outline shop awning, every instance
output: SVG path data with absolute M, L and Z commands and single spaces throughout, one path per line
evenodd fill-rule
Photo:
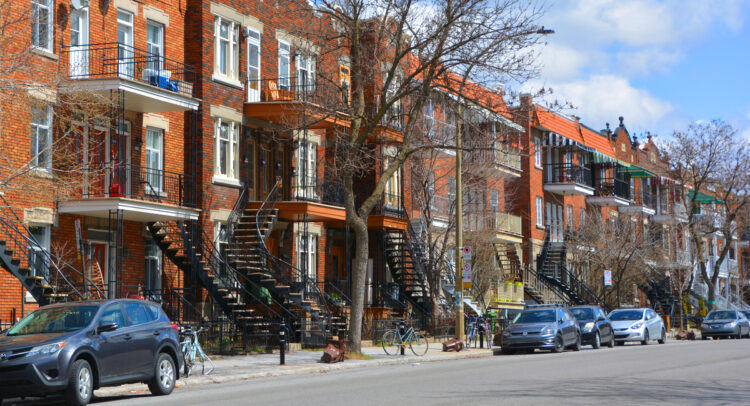
M 631 166 L 620 169 L 620 172 L 630 174 L 630 178 L 655 178 L 657 175 L 650 171 L 644 168 L 640 167 L 636 165 L 630 164 Z

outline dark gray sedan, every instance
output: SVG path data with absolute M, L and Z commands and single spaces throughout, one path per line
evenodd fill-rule
M 744 337 L 750 337 L 750 323 L 747 318 L 742 312 L 733 310 L 714 310 L 707 314 L 701 325 L 701 336 L 704 341 L 711 337 L 715 338 L 720 337 L 733 337 L 738 339 Z
M 502 353 L 509 354 L 521 349 L 531 351 L 537 348 L 551 350 L 555 352 L 562 352 L 566 347 L 570 347 L 577 351 L 581 350 L 581 335 L 580 328 L 574 316 L 566 309 L 558 305 L 530 305 L 515 318 L 512 324 L 503 331 L 502 338 Z
M 3 398 L 43 396 L 62 392 L 70 405 L 87 405 L 96 388 L 134 382 L 147 382 L 152 394 L 167 395 L 173 390 L 183 360 L 179 348 L 179 336 L 160 306 L 154 303 L 138 300 L 109 300 L 73 302 L 42 307 L 24 318 L 0 337 L 0 404 Z

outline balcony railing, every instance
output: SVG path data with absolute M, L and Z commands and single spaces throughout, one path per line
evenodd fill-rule
M 516 171 L 521 171 L 521 156 L 520 152 L 517 148 L 507 147 L 503 147 L 499 149 L 492 149 L 488 147 L 487 149 L 478 149 L 467 154 L 467 162 L 474 165 L 487 166 L 493 165 L 497 167 L 502 167 L 509 168 Z
M 635 193 L 632 196 L 634 197 L 633 200 L 636 206 L 646 207 L 648 208 L 655 209 L 655 199 L 653 195 L 649 193 L 645 192 Z
M 496 231 L 518 235 L 522 235 L 522 223 L 521 218 L 522 217 L 503 212 L 497 212 L 489 218 L 488 228 Z
M 193 194 L 188 192 L 188 186 L 192 184 L 193 177 L 178 173 L 126 164 L 117 165 L 107 164 L 100 167 L 90 167 L 84 174 L 84 186 L 81 194 L 81 198 L 116 198 L 121 197 L 142 200 L 155 201 L 189 207 L 195 207 L 195 200 Z
M 344 191 L 343 184 L 340 180 L 336 180 L 324 177 L 301 176 L 297 175 L 295 178 L 296 183 L 292 198 L 298 200 L 316 202 L 332 205 L 340 206 L 344 206 Z
M 345 107 L 349 105 L 349 89 L 340 87 L 325 81 L 318 81 L 316 76 L 299 75 L 298 76 L 270 78 L 246 81 L 247 103 L 269 103 L 302 102 L 313 104 L 338 111 L 345 111 Z
M 196 79 L 196 74 L 193 68 L 180 62 L 120 43 L 103 43 L 75 46 L 63 46 L 61 58 L 64 62 L 62 66 L 67 66 L 67 75 L 71 78 L 79 79 L 96 78 L 122 78 L 140 82 L 189 97 L 193 97 L 193 92 Z
M 595 195 L 602 197 L 619 197 L 625 199 L 629 199 L 630 193 L 629 183 L 616 179 L 606 178 L 595 182 Z
M 556 164 L 544 164 L 544 183 L 549 184 L 559 184 L 574 183 L 588 186 L 592 185 L 591 169 L 575 164 L 560 163 Z
M 678 203 L 673 203 L 666 199 L 660 201 L 659 206 L 659 210 L 657 214 L 658 215 L 676 217 L 687 217 L 687 212 L 685 208 L 682 204 Z
M 454 198 L 443 196 L 432 196 L 430 204 L 430 212 L 433 219 L 440 219 L 444 220 L 449 218 Z

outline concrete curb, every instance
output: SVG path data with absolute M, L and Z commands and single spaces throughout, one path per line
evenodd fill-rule
M 195 375 L 188 378 L 181 378 L 177 383 L 177 388 L 185 388 L 204 385 L 226 383 L 265 378 L 317 373 L 373 367 L 411 364 L 429 362 L 434 362 L 491 357 L 495 353 L 491 350 L 486 350 L 472 349 L 472 350 L 455 353 L 443 353 L 429 354 L 421 357 L 413 356 L 399 356 L 391 358 L 382 358 L 371 360 L 348 360 L 342 363 L 328 364 L 323 363 L 311 364 L 276 366 L 269 370 L 252 372 L 248 371 L 253 368 L 244 368 L 236 373 L 225 375 Z M 132 384 L 113 387 L 103 388 L 95 391 L 95 396 L 104 397 L 148 392 L 148 387 L 144 384 Z

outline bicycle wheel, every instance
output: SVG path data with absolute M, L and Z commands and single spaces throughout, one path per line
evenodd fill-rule
M 427 340 L 424 335 L 419 333 L 414 333 L 411 337 L 409 344 L 410 349 L 414 354 L 418 356 L 422 356 L 426 354 L 429 348 L 429 344 Z
M 398 355 L 400 352 L 401 344 L 401 340 L 396 331 L 391 330 L 386 332 L 383 336 L 382 341 L 382 346 L 384 350 L 387 355 Z
M 184 361 L 184 373 L 185 377 L 189 377 L 191 373 L 192 369 L 192 358 L 189 350 L 184 353 L 183 357 Z

